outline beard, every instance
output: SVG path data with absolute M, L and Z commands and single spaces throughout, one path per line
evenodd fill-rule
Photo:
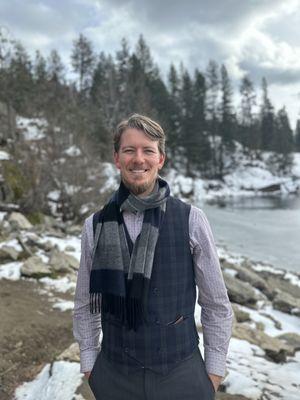
M 124 184 L 130 192 L 136 196 L 138 196 L 146 192 L 146 191 L 150 192 L 147 194 L 150 194 L 154 188 L 157 177 L 156 178 L 154 181 L 147 181 L 143 183 L 132 183 L 128 182 L 123 176 L 121 178 Z

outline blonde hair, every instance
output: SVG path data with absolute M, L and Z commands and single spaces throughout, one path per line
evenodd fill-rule
M 150 139 L 154 141 L 158 141 L 158 148 L 161 154 L 165 155 L 165 136 L 164 131 L 159 124 L 148 117 L 136 113 L 131 115 L 128 119 L 121 121 L 116 128 L 113 139 L 115 152 L 118 152 L 120 148 L 121 137 L 125 130 L 129 128 L 134 128 L 143 131 Z

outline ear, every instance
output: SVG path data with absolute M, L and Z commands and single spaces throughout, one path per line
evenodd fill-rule
M 121 167 L 120 168 L 119 156 L 118 152 L 114 152 L 113 156 L 114 160 L 114 162 L 117 168 L 120 169 Z
M 158 168 L 159 170 L 162 169 L 163 165 L 164 165 L 165 159 L 166 158 L 165 154 L 160 153 L 160 156 Z

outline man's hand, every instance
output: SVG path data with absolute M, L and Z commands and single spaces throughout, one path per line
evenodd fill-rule
M 208 375 L 211 380 L 215 390 L 216 393 L 217 391 L 219 386 L 221 382 L 223 377 L 221 376 L 216 375 L 212 374 L 208 374 Z
M 90 370 L 89 372 L 85 372 L 84 374 L 87 380 L 88 379 L 89 379 L 91 372 Z

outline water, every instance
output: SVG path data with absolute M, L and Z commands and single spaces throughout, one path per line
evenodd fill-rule
M 300 273 L 300 197 L 292 196 L 287 197 L 238 198 L 227 200 L 222 200 L 222 203 L 218 205 L 202 205 L 201 207 L 204 211 L 209 219 L 216 242 L 227 247 L 229 251 L 237 252 L 254 260 L 267 262 L 278 268 L 282 268 Z

